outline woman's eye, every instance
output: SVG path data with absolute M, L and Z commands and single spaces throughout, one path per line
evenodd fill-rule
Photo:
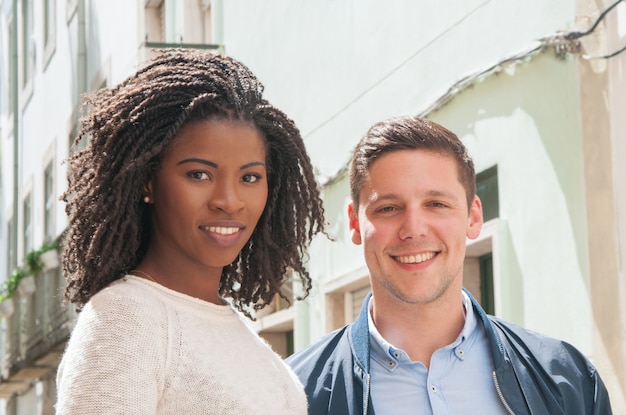
M 188 173 L 189 177 L 196 180 L 206 180 L 210 178 L 208 174 L 209 173 L 207 173 L 203 171 L 195 171 Z
M 260 179 L 261 181 L 261 176 L 257 174 L 247 174 L 243 176 L 242 181 L 246 182 L 247 183 L 254 183 L 259 181 Z

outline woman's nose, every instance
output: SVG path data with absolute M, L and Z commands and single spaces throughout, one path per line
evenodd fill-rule
M 232 214 L 240 210 L 244 207 L 244 203 L 242 199 L 237 184 L 239 183 L 230 183 L 230 181 L 222 181 L 215 184 L 209 203 L 211 208 L 219 210 L 229 214 Z

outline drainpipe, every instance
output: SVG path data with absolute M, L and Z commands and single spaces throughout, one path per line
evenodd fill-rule
M 20 154 L 19 150 L 20 144 L 20 124 L 21 114 L 19 106 L 19 99 L 18 95 L 20 90 L 18 68 L 19 70 L 18 36 L 19 31 L 18 26 L 19 21 L 18 16 L 18 0 L 12 0 L 12 17 L 13 21 L 9 47 L 10 53 L 10 77 L 11 101 L 9 104 L 12 109 L 13 115 L 13 211 L 11 225 L 11 240 L 8 242 L 13 250 L 9 268 L 12 272 L 18 265 L 18 229 L 19 207 L 19 176 Z M 16 317 L 20 315 L 20 306 L 19 301 L 14 301 L 14 312 L 10 319 L 11 324 L 6 326 L 9 331 L 9 355 L 3 366 L 3 376 L 9 376 L 14 369 L 18 359 L 21 355 L 21 336 L 19 322 Z
M 77 78 L 78 106 L 79 110 L 77 115 L 80 115 L 80 111 L 82 96 L 87 90 L 87 61 L 86 38 L 86 20 L 85 1 L 79 0 L 77 14 L 78 12 L 78 31 L 77 35 L 78 41 L 78 56 L 77 62 L 78 66 L 77 70 L 78 80 Z
M 9 265 L 11 269 L 17 266 L 18 240 L 19 185 L 19 143 L 20 133 L 19 128 L 20 110 L 18 106 L 19 102 L 18 95 L 19 91 L 18 80 L 18 71 L 19 67 L 18 62 L 18 0 L 13 0 L 12 5 L 12 16 L 13 22 L 10 37 L 10 68 L 11 77 L 10 81 L 11 95 L 11 100 L 10 105 L 13 111 L 13 216 L 11 234 L 12 240 L 7 242 L 13 247 L 13 255 L 11 259 L 14 262 Z

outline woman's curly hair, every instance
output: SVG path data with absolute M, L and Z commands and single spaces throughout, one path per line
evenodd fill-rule
M 234 262 L 222 269 L 220 295 L 231 298 L 235 307 L 249 315 L 248 306 L 258 309 L 272 300 L 280 288 L 291 271 L 301 277 L 305 297 L 311 289 L 311 280 L 303 263 L 307 248 L 314 235 L 324 231 L 324 211 L 313 169 L 300 133 L 291 119 L 263 98 L 263 86 L 245 65 L 229 56 L 190 50 L 166 50 L 146 66 L 115 87 L 102 89 L 87 98 L 85 103 L 88 113 L 82 120 L 82 128 L 76 140 L 88 140 L 88 146 L 69 157 L 67 191 L 62 195 L 69 221 L 63 252 L 63 268 L 67 281 L 65 300 L 76 303 L 79 310 L 93 295 L 137 266 L 145 254 L 150 238 L 149 209 L 142 202 L 142 191 L 147 175 L 158 168 L 164 151 L 184 124 L 201 120 L 236 120 L 249 123 L 260 131 L 266 143 L 268 179 L 268 197 L 264 211 L 251 237 Z

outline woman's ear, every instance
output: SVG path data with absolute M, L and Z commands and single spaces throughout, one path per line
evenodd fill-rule
M 149 204 L 154 202 L 152 197 L 153 193 L 152 191 L 153 187 L 153 183 L 152 179 L 149 175 L 145 180 L 145 181 L 142 194 L 143 194 L 143 199 L 144 203 Z

